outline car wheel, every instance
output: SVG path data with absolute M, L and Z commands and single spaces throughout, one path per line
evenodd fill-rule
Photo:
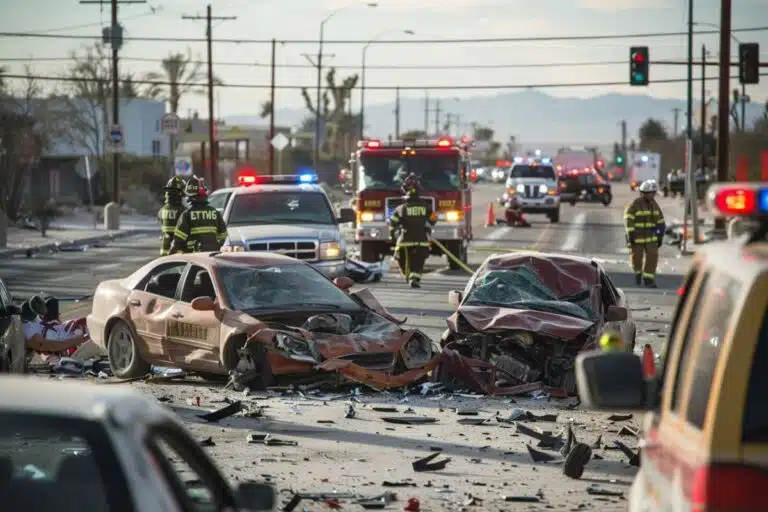
M 549 219 L 551 223 L 559 223 L 560 215 L 560 211 L 559 209 L 554 212 L 550 214 L 549 215 Z
M 142 357 L 139 351 L 134 334 L 130 327 L 125 322 L 120 320 L 114 325 L 109 334 L 107 350 L 109 363 L 113 373 L 116 377 L 124 379 L 141 377 L 150 373 L 150 366 Z
M 573 201 L 570 201 L 571 206 L 575 206 L 576 205 L 576 201 L 575 200 L 571 200 Z

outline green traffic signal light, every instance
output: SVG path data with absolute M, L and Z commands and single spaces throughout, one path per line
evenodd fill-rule
M 623 162 L 623 157 L 619 156 L 617 157 L 616 158 L 616 163 L 618 164 L 622 164 Z

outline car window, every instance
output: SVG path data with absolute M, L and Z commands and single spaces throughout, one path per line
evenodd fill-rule
M 318 192 L 297 190 L 295 191 L 278 191 L 258 193 L 242 193 L 235 196 L 228 213 L 227 224 L 233 226 L 242 226 L 266 224 L 284 224 L 288 225 L 305 224 L 335 225 L 335 216 L 327 197 L 323 192 Z
M 763 314 L 763 321 L 752 362 L 749 380 L 746 404 L 744 411 L 742 437 L 744 442 L 768 442 L 768 395 L 766 391 L 768 387 L 768 311 Z
M 221 193 L 215 193 L 210 195 L 208 201 L 210 206 L 217 209 L 221 212 L 225 207 L 228 200 L 232 193 L 230 192 L 223 192 Z
M 673 385 L 672 394 L 672 410 L 679 413 L 681 395 L 685 382 L 684 376 L 687 375 L 691 363 L 695 345 L 693 342 L 693 338 L 699 318 L 701 317 L 701 306 L 705 298 L 710 275 L 708 273 L 702 276 L 703 281 L 698 294 L 693 298 L 692 309 L 687 330 L 682 335 L 682 342 L 681 353 Z M 676 321 L 679 323 L 682 312 L 682 308 L 676 313 L 678 316 Z M 675 332 L 680 332 L 681 325 L 674 328 Z
M 205 460 L 205 454 L 181 434 L 176 427 L 163 425 L 154 427 L 150 432 L 147 441 L 147 447 L 159 470 L 164 481 L 178 501 L 182 510 L 191 510 L 203 512 L 223 510 L 233 505 L 231 492 L 227 492 L 228 484 L 223 481 L 209 461 Z
M 209 297 L 216 299 L 217 297 L 210 274 L 205 268 L 196 265 L 192 265 L 186 277 L 182 288 L 181 301 L 187 303 L 192 302 L 195 298 L 202 297 Z
M 610 279 L 607 274 L 601 271 L 601 292 L 603 305 L 605 311 L 610 306 L 617 305 L 618 301 L 618 293 Z
M 23 510 L 75 512 L 84 511 L 92 512 L 131 511 L 133 503 L 118 460 L 109 438 L 100 423 L 36 414 L 0 413 L 0 495 L 2 499 L 1 510 Z
M 153 294 L 168 298 L 175 298 L 177 288 L 183 272 L 187 265 L 187 262 L 174 262 L 162 264 L 152 270 L 139 284 L 137 288 Z

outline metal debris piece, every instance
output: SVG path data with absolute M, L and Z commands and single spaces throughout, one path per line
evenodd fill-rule
M 567 456 L 578 441 L 577 441 L 571 425 L 569 424 L 567 428 L 566 440 L 563 446 L 561 447 L 560 452 L 563 457 Z
M 198 415 L 198 418 L 202 419 L 208 422 L 217 422 L 223 419 L 231 416 L 238 413 L 243 409 L 243 405 L 241 401 L 236 401 L 228 405 L 215 411 L 202 415 Z
M 592 443 L 591 447 L 594 449 L 600 449 L 602 446 L 602 435 L 598 435 L 598 438 Z
M 355 418 L 356 414 L 355 407 L 351 404 L 347 404 L 345 411 L 345 418 L 350 419 Z
M 608 496 L 619 497 L 623 496 L 623 491 L 615 491 L 602 488 L 596 485 L 591 485 L 587 487 L 587 493 L 591 495 L 602 496 Z
M 429 455 L 412 463 L 413 471 L 420 472 L 435 471 L 444 469 L 452 458 L 447 458 L 441 461 L 433 462 L 440 454 L 440 451 Z
M 417 484 L 413 482 L 406 480 L 398 481 L 394 482 L 390 481 L 384 481 L 382 484 L 383 487 L 390 487 L 394 488 L 399 487 L 417 487 Z
M 608 421 L 620 422 L 621 421 L 627 421 L 633 418 L 633 414 L 615 414 L 608 417 Z
M 463 425 L 481 425 L 490 423 L 490 418 L 461 418 L 456 422 Z
M 375 509 L 382 509 L 386 508 L 389 504 L 393 502 L 397 499 L 395 494 L 391 492 L 386 492 L 380 495 L 368 498 L 363 498 L 358 500 L 356 504 L 360 505 L 362 508 L 370 510 Z
M 477 506 L 481 505 L 483 500 L 480 498 L 475 497 L 470 495 L 464 500 L 463 505 L 464 506 Z
M 249 434 L 247 437 L 247 442 L 250 444 L 263 444 L 267 446 L 298 446 L 298 443 L 295 441 L 291 441 L 274 438 L 269 434 Z
M 208 437 L 210 438 L 205 439 L 200 442 L 200 445 L 204 447 L 211 447 L 216 446 L 215 442 L 213 441 L 212 437 Z
M 376 406 L 377 407 L 372 407 L 372 410 L 378 412 L 395 413 L 399 411 L 396 407 L 392 407 Z
M 546 434 L 541 433 L 522 424 L 518 423 L 516 429 L 517 432 L 528 436 L 540 441 L 540 447 L 552 448 L 553 449 L 558 449 L 562 446 L 563 442 L 561 438 Z
M 636 453 L 623 443 L 617 440 L 613 444 L 628 458 L 628 462 L 631 466 L 640 467 L 640 458 L 639 451 Z
M 525 415 L 526 420 L 530 421 L 553 422 L 557 421 L 557 414 L 550 414 L 536 415 L 526 410 Z
M 478 410 L 474 409 L 464 409 L 456 408 L 455 411 L 457 415 L 464 416 L 478 416 L 479 412 Z
M 536 463 L 549 462 L 554 461 L 557 457 L 551 454 L 538 450 L 527 444 L 526 447 L 532 459 Z
M 519 408 L 515 408 L 510 411 L 508 416 L 504 417 L 500 416 L 498 412 L 495 419 L 499 422 L 506 423 L 511 423 L 522 418 L 526 415 L 526 410 Z
M 421 416 L 400 416 L 398 417 L 382 417 L 381 419 L 385 422 L 396 424 L 412 425 L 416 425 L 436 423 L 437 419 L 429 417 Z
M 631 436 L 638 437 L 639 435 L 639 430 L 637 430 L 631 427 L 627 427 L 626 425 L 622 427 L 618 433 L 618 435 L 623 436 Z
M 541 501 L 539 497 L 535 496 L 519 496 L 505 495 L 500 498 L 506 502 L 519 502 L 536 503 Z
M 317 423 L 320 424 L 334 424 L 336 423 L 332 420 L 317 420 Z
M 592 456 L 592 450 L 586 443 L 576 443 L 571 451 L 568 453 L 564 463 L 563 472 L 566 476 L 575 479 L 579 479 L 583 474 L 585 467 L 591 458 Z

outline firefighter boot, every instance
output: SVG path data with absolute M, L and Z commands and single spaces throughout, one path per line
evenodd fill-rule
M 638 286 L 642 284 L 642 274 L 640 273 L 636 273 L 635 276 L 635 282 Z
M 412 277 L 409 284 L 412 289 L 416 289 L 421 288 L 420 282 L 420 278 L 416 277 Z
M 643 278 L 644 286 L 647 288 L 655 289 L 658 288 L 657 284 L 655 283 L 655 279 L 651 278 Z

